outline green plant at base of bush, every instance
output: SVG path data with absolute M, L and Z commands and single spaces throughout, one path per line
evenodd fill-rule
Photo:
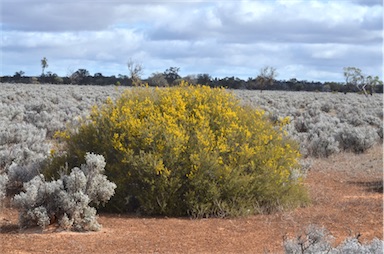
M 91 114 L 77 130 L 68 130 L 58 134 L 65 142 L 65 155 L 53 157 L 51 162 L 57 169 L 57 164 L 66 161 L 70 165 L 82 163 L 86 151 L 103 155 L 107 161 L 106 174 L 117 186 L 116 193 L 107 206 L 111 209 L 119 211 L 136 210 L 142 214 L 180 216 L 189 215 L 197 217 L 210 216 L 234 216 L 251 214 L 262 211 L 270 211 L 286 207 L 302 205 L 308 201 L 307 195 L 300 179 L 291 180 L 291 169 L 298 166 L 299 153 L 297 144 L 287 138 L 282 129 L 288 119 L 283 119 L 274 125 L 264 116 L 264 112 L 248 107 L 241 106 L 239 100 L 223 89 L 195 86 L 182 83 L 179 87 L 155 89 L 146 87 L 127 90 L 114 102 L 110 99 L 102 107 L 94 107 Z M 56 174 L 48 164 L 46 176 Z

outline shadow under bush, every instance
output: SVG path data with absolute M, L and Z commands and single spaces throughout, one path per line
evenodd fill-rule
M 67 163 L 69 167 L 83 163 L 83 158 L 87 151 L 103 155 L 107 163 L 105 172 L 109 179 L 117 185 L 116 193 L 107 206 L 108 210 L 120 212 L 135 211 L 145 215 L 191 216 L 196 217 L 219 216 L 238 216 L 302 205 L 309 201 L 300 177 L 293 179 L 291 170 L 298 167 L 298 145 L 284 134 L 283 125 L 288 121 L 284 118 L 273 125 L 262 112 L 249 107 L 242 107 L 239 101 L 231 94 L 222 89 L 197 86 L 192 87 L 184 83 L 180 87 L 166 88 L 137 88 L 125 91 L 117 101 L 108 100 L 102 107 L 94 107 L 89 118 L 85 119 L 79 128 L 59 133 L 64 145 L 65 154 L 53 156 L 45 169 L 45 176 L 54 176 L 62 165 Z

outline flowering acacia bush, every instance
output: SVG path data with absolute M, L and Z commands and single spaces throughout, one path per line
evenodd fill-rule
M 163 89 L 141 88 L 128 90 L 115 102 L 109 99 L 104 106 L 93 108 L 91 115 L 76 131 L 69 130 L 59 134 L 65 141 L 66 154 L 52 159 L 53 164 L 66 161 L 70 164 L 81 163 L 84 154 L 88 151 L 104 155 L 107 161 L 106 174 L 118 186 L 110 207 L 120 210 L 126 210 L 130 207 L 146 214 L 209 216 L 233 216 L 257 212 L 261 209 L 268 211 L 278 208 L 306 203 L 307 197 L 300 178 L 292 180 L 291 169 L 298 166 L 299 153 L 296 144 L 283 134 L 281 125 L 274 125 L 265 117 L 263 112 L 242 106 L 234 96 L 222 89 L 214 89 L 200 86 L 194 87 L 184 84 L 180 87 Z M 48 169 L 47 174 L 55 173 Z
M 37 225 L 43 228 L 55 222 L 57 222 L 61 228 L 79 231 L 95 231 L 99 230 L 100 226 L 96 219 L 96 209 L 92 207 L 101 203 L 106 203 L 114 193 L 115 184 L 107 180 L 106 176 L 103 175 L 105 164 L 103 156 L 87 153 L 85 157 L 86 164 L 82 164 L 81 168 L 74 167 L 69 175 L 61 174 L 61 178 L 55 181 L 46 182 L 43 175 L 36 176 L 28 182 L 24 183 L 24 191 L 14 196 L 13 201 L 13 205 L 19 209 L 19 222 L 21 227 L 25 227 Z

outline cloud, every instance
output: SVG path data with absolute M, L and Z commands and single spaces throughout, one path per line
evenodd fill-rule
M 299 0 L 241 1 L 155 1 L 132 1 L 114 0 L 110 1 L 70 0 L 66 1 L 52 0 L 3 0 L 2 22 L 3 38 L 1 48 L 3 55 L 4 74 L 11 74 L 23 67 L 28 75 L 38 75 L 40 71 L 39 60 L 46 55 L 50 63 L 49 69 L 62 75 L 69 68 L 86 68 L 93 72 L 101 72 L 106 75 L 115 75 L 126 72 L 126 61 L 130 58 L 136 59 L 144 65 L 144 76 L 174 66 L 180 67 L 182 75 L 201 73 L 208 73 L 215 77 L 235 76 L 243 78 L 254 77 L 262 66 L 269 65 L 281 70 L 279 77 L 283 79 L 296 75 L 308 79 L 326 80 L 330 78 L 339 78 L 343 66 L 355 66 L 373 72 L 368 74 L 382 75 L 382 55 L 383 5 L 378 1 L 353 0 L 337 1 L 316 0 L 308 1 Z
M 374 6 L 382 6 L 382 0 L 351 0 L 351 2 L 352 2 L 359 5 Z
M 232 1 L 224 2 L 212 8 L 208 8 L 197 11 L 189 16 L 185 13 L 178 13 L 182 19 L 172 15 L 157 25 L 150 34 L 150 38 L 155 40 L 172 39 L 179 39 L 186 40 L 196 38 L 200 39 L 208 37 L 215 37 L 218 41 L 227 42 L 233 42 L 252 43 L 256 41 L 284 42 L 289 43 L 332 43 L 341 42 L 350 44 L 374 41 L 382 38 L 380 34 L 369 35 L 363 28 L 369 28 L 378 30 L 382 28 L 382 19 L 380 11 L 376 7 L 368 8 L 362 8 L 358 6 L 335 3 L 310 2 L 309 4 L 293 1 L 287 1 L 277 4 L 273 1 L 244 1 L 238 2 Z M 290 2 L 289 9 L 285 3 Z M 351 11 L 355 15 L 350 15 Z

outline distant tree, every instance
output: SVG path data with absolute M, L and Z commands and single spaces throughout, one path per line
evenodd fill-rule
M 15 72 L 14 77 L 16 79 L 20 79 L 22 77 L 24 77 L 22 76 L 26 73 L 24 71 L 20 70 L 19 72 Z
M 45 57 L 41 60 L 42 72 L 42 76 L 44 76 L 44 72 L 45 70 L 48 66 L 48 61 L 46 57 Z
M 260 88 L 261 92 L 262 92 L 264 88 L 268 85 L 273 85 L 273 83 L 277 75 L 276 68 L 268 66 L 261 68 L 259 75 L 256 78 L 256 83 L 259 88 Z
M 295 83 L 294 87 L 294 91 L 300 91 L 304 90 L 305 86 L 305 83 L 301 82 L 297 82 L 299 83 Z
M 72 83 L 80 85 L 88 84 L 89 83 L 90 73 L 85 69 L 78 69 L 77 71 L 70 75 L 71 83 Z
M 246 89 L 251 90 L 257 89 L 256 88 L 256 83 L 254 78 L 249 77 L 247 81 L 246 82 Z
M 24 81 L 22 80 L 25 73 L 25 72 L 21 70 L 17 72 L 15 72 L 15 74 L 13 76 L 13 82 L 20 83 L 21 83 Z
M 143 71 L 143 67 L 142 64 L 138 63 L 132 59 L 130 58 L 128 62 L 127 61 L 127 65 L 129 72 L 130 78 L 132 82 L 132 85 L 136 86 L 141 84 L 141 76 Z
M 168 83 L 169 84 L 173 84 L 174 81 L 181 78 L 181 77 L 178 73 L 180 69 L 179 67 L 171 67 L 168 69 L 166 69 L 165 73 L 164 71 L 164 76 Z
M 382 86 L 383 84 L 383 83 L 379 78 L 378 76 L 372 77 L 373 76 L 368 76 L 367 78 L 366 76 L 365 82 L 367 86 L 367 87 L 369 90 L 370 95 L 372 95 L 375 90 L 376 86 Z
M 298 81 L 296 78 L 292 78 L 290 79 L 286 81 L 285 80 L 286 87 L 287 85 L 287 90 L 291 90 L 289 91 L 295 90 L 295 86 L 297 85 Z
M 187 82 L 189 83 L 187 84 L 196 85 L 197 83 L 197 76 L 192 74 L 193 75 L 188 75 L 181 79 L 178 79 L 173 82 L 178 84 L 182 81 L 180 80 L 183 80 Z
M 354 67 L 346 67 L 342 70 L 344 71 L 343 73 L 346 80 L 346 85 L 352 85 L 356 87 L 361 91 L 364 91 L 365 95 L 367 95 L 365 88 L 366 86 L 364 80 L 365 79 L 363 74 L 362 73 L 361 69 Z
M 48 83 L 55 84 L 62 84 L 63 82 L 63 78 L 59 77 L 56 73 L 48 72 L 46 73 L 48 74 L 43 77 L 47 80 Z
M 381 84 L 375 87 L 375 93 L 383 93 L 383 82 L 381 82 Z
M 245 81 L 236 77 L 232 76 L 233 77 L 226 77 L 222 79 L 218 80 L 218 82 L 214 85 L 220 87 L 225 87 L 231 89 L 242 89 L 246 88 L 246 86 Z
M 168 83 L 163 73 L 153 73 L 148 79 L 148 85 L 151 86 L 163 87 L 168 86 Z
M 120 79 L 126 79 L 129 77 L 127 75 L 119 74 L 118 74 L 117 78 Z
M 335 82 L 326 82 L 325 81 L 324 86 L 327 86 L 328 85 L 331 91 L 334 92 L 338 92 L 342 90 L 342 84 Z
M 208 74 L 198 74 L 197 77 L 197 84 L 203 85 L 207 85 L 207 86 L 211 84 L 211 80 L 212 80 L 211 76 Z
M 54 78 L 54 84 L 62 84 L 64 82 L 63 78 L 57 75 L 57 74 L 53 74 L 55 75 Z
M 361 69 L 354 67 L 346 67 L 342 70 L 344 70 L 344 76 L 346 80 L 346 85 L 352 85 L 356 87 L 361 91 L 367 96 L 368 96 L 367 88 L 368 90 L 369 88 L 369 92 L 372 96 L 373 91 L 375 90 L 375 86 L 382 84 L 384 84 L 380 81 L 378 76 L 373 77 L 371 76 L 366 76 L 362 73 Z
M 103 85 L 105 81 L 104 80 L 104 75 L 103 77 L 102 73 L 95 73 L 93 77 L 93 84 L 98 85 Z

